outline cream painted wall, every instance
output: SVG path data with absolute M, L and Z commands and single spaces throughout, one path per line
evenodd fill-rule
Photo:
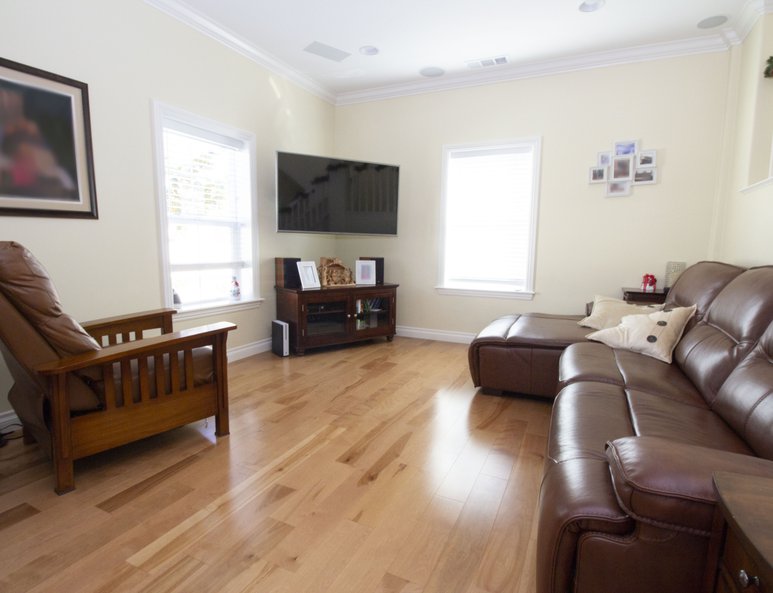
M 255 343 L 270 336 L 270 320 L 275 317 L 273 258 L 281 254 L 312 258 L 321 252 L 332 252 L 334 239 L 307 235 L 278 235 L 275 231 L 274 152 L 280 150 L 329 153 L 332 148 L 334 107 L 139 0 L 71 0 L 27 0 L 20 2 L 3 0 L 0 56 L 84 82 L 89 85 L 99 220 L 72 220 L 52 218 L 0 217 L 0 239 L 22 242 L 43 262 L 58 287 L 65 310 L 82 320 L 154 308 L 162 305 L 151 117 L 151 101 L 157 100 L 254 133 L 257 138 L 258 203 L 261 295 L 267 300 L 258 308 L 218 316 L 236 323 L 240 328 L 229 335 L 229 348 Z M 0 412 L 9 408 L 5 396 L 12 381 L 0 362 Z M 199 319 L 177 325 L 182 328 L 209 322 L 214 319 Z
M 773 264 L 773 244 L 770 239 L 773 216 L 773 179 L 761 181 L 760 165 L 755 165 L 755 154 L 764 149 L 765 144 L 760 138 L 764 129 L 769 143 L 773 128 L 771 101 L 773 94 L 773 80 L 763 78 L 762 73 L 766 60 L 773 52 L 773 13 L 760 19 L 741 47 L 734 49 L 737 74 L 731 82 L 731 86 L 738 89 L 735 110 L 731 115 L 729 133 L 733 143 L 733 168 L 730 173 L 720 214 L 722 222 L 718 253 L 720 259 L 748 266 Z
M 693 262 L 708 257 L 718 183 L 730 55 L 726 52 L 641 63 L 340 107 L 336 111 L 335 153 L 401 165 L 398 238 L 344 238 L 338 240 L 338 252 L 349 264 L 359 255 L 384 255 L 388 281 L 400 282 L 397 325 L 454 332 L 476 332 L 488 321 L 501 314 L 524 311 L 580 313 L 595 293 L 619 295 L 621 286 L 637 285 L 643 273 L 654 273 L 662 282 L 666 260 Z M 528 136 L 542 137 L 542 167 L 536 273 L 536 297 L 531 301 L 443 296 L 437 294 L 442 146 Z M 615 140 L 638 139 L 643 148 L 658 150 L 659 184 L 636 187 L 629 198 L 605 198 L 603 185 L 588 185 L 588 168 L 595 163 L 598 151 L 609 150 Z

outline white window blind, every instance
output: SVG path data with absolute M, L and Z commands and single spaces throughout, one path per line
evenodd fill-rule
M 193 116 L 186 117 L 177 112 L 171 114 L 162 110 L 161 121 L 162 205 L 166 246 L 164 267 L 167 283 L 167 300 L 184 310 L 215 306 L 256 298 L 253 258 L 253 173 L 254 151 L 250 133 L 231 130 Z
M 539 140 L 529 140 L 496 145 L 485 145 L 445 148 L 445 176 L 444 191 L 445 217 L 442 288 L 510 293 L 532 292 L 537 206 L 539 159 Z

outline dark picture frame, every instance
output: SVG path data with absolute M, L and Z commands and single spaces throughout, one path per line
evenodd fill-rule
M 0 215 L 90 218 L 98 218 L 87 84 L 0 57 Z

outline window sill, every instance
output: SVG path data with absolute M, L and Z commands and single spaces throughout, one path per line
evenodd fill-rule
M 260 298 L 235 302 L 221 302 L 195 308 L 183 309 L 179 309 L 173 319 L 182 321 L 187 320 L 214 316 L 220 314 L 259 308 L 265 299 Z
M 521 290 L 517 291 L 513 290 L 489 290 L 483 289 L 453 288 L 437 286 L 436 290 L 439 294 L 449 296 L 459 296 L 476 297 L 495 298 L 519 300 L 532 300 L 535 294 L 533 291 L 529 291 Z

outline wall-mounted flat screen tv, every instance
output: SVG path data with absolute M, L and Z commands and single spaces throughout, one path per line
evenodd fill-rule
M 278 152 L 277 157 L 277 231 L 319 233 L 397 235 L 399 166 L 290 153 Z

